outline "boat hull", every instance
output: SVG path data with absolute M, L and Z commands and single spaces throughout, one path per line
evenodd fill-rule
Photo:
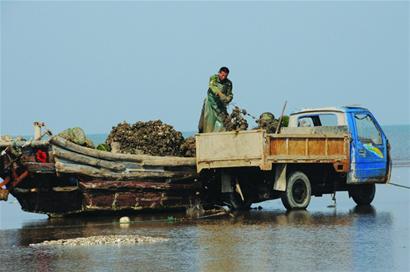
M 47 214 L 51 216 L 61 216 L 85 213 L 181 209 L 186 208 L 198 202 L 201 196 L 201 184 L 197 175 L 194 158 L 189 158 L 144 156 L 136 156 L 125 154 L 118 154 L 90 149 L 73 144 L 59 137 L 55 137 L 48 142 L 31 144 L 23 143 L 16 149 L 14 143 L 7 148 L 3 148 L 8 156 L 1 156 L 0 177 L 6 181 L 5 188 L 1 192 L 10 192 L 19 202 L 23 210 L 30 212 Z

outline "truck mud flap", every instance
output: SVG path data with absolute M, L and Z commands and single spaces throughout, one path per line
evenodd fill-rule
M 275 164 L 275 172 L 273 189 L 277 191 L 286 191 L 286 176 L 287 164 Z

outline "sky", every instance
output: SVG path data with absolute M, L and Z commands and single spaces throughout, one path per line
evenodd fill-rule
M 329 106 L 360 105 L 369 108 L 382 125 L 410 124 L 410 101 L 409 2 L 304 1 L 248 2 L 147 2 L 128 1 L 124 2 L 95 1 L 89 2 L 1 1 L 1 51 L 0 134 L 23 135 L 32 134 L 32 121 L 42 121 L 55 133 L 70 127 L 80 126 L 87 133 L 108 133 L 118 122 L 160 119 L 181 131 L 196 131 L 203 100 L 206 95 L 209 77 L 223 65 L 231 69 L 229 76 L 233 83 L 234 102 L 256 116 L 265 111 L 280 115 L 284 102 L 288 101 L 286 114 L 305 108 Z

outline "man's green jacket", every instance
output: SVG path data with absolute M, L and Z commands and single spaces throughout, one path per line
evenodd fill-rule
M 200 133 L 214 132 L 218 132 L 225 131 L 224 120 L 227 114 L 226 106 L 231 102 L 233 98 L 232 87 L 232 82 L 228 79 L 221 81 L 217 74 L 211 76 L 209 82 L 209 87 L 207 96 L 204 102 L 202 110 L 198 128 Z

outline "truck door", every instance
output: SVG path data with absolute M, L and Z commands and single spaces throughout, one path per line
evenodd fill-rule
M 355 127 L 352 130 L 353 137 L 352 148 L 352 169 L 352 175 L 349 181 L 350 183 L 363 182 L 384 182 L 387 174 L 387 140 L 379 126 L 372 115 L 367 111 L 359 111 L 357 112 L 352 112 L 350 118 L 350 124 Z

